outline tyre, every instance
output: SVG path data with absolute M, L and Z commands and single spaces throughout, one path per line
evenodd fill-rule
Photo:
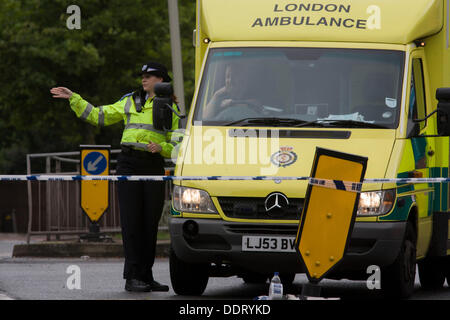
M 414 290 L 414 286 L 416 269 L 416 233 L 412 222 L 408 221 L 406 226 L 405 235 L 398 256 L 392 265 L 381 268 L 381 287 L 384 293 L 387 297 L 401 299 L 405 299 L 411 296 Z
M 242 277 L 243 281 L 248 284 L 262 284 L 266 283 L 269 277 L 267 274 L 262 274 L 254 272 L 246 272 Z
M 444 265 L 445 261 L 444 258 L 438 257 L 433 258 L 427 258 L 419 262 L 418 261 L 419 276 L 421 287 L 426 290 L 442 288 L 445 281 L 445 269 Z
M 183 261 L 177 257 L 172 247 L 170 250 L 169 260 L 170 276 L 173 289 L 176 294 L 181 295 L 201 295 L 206 288 L 209 277 L 209 264 L 194 264 Z
M 280 277 L 281 281 L 284 286 L 287 286 L 292 284 L 295 278 L 296 274 L 294 273 L 280 273 Z
M 445 265 L 444 273 L 447 280 L 447 284 L 450 288 L 450 256 L 446 256 L 444 265 Z

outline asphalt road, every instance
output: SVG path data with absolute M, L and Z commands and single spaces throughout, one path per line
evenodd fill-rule
M 75 258 L 71 259 L 11 258 L 13 245 L 22 241 L 12 239 L 7 241 L 0 241 L 0 299 L 8 297 L 23 300 L 171 300 L 194 300 L 198 301 L 217 300 L 238 300 L 242 301 L 251 300 L 260 295 L 268 295 L 268 284 L 245 284 L 239 277 L 219 278 L 210 278 L 208 285 L 203 295 L 199 297 L 180 296 L 175 294 L 171 288 L 168 292 L 132 293 L 124 291 L 124 280 L 122 279 L 123 259 L 90 259 Z M 369 290 L 365 281 L 333 280 L 323 280 L 321 284 L 323 297 L 338 297 L 342 300 L 359 300 L 369 301 L 383 299 L 380 290 Z M 418 277 L 416 275 L 416 291 L 411 299 L 428 300 L 450 300 L 450 289 L 447 284 L 439 291 L 426 291 L 421 289 Z M 158 258 L 155 263 L 154 272 L 156 280 L 171 287 L 169 269 L 169 262 L 167 258 Z M 298 274 L 295 279 L 293 285 L 285 289 L 285 293 L 300 295 L 302 286 L 308 282 L 304 274 Z M 79 284 L 73 281 L 74 269 L 79 273 Z
M 220 300 L 224 299 L 233 300 L 252 300 L 258 296 L 268 294 L 268 284 L 259 284 L 253 285 L 245 284 L 239 277 L 219 278 L 211 278 L 204 294 L 200 297 L 178 296 L 170 288 L 169 292 L 129 293 L 124 290 L 124 282 L 122 275 L 123 259 L 58 259 L 0 258 L 0 293 L 14 299 L 37 300 L 121 300 L 125 299 L 140 300 L 181 300 L 185 299 L 206 300 Z M 332 280 L 323 280 L 321 284 L 323 297 L 339 297 L 343 300 L 377 300 L 383 298 L 379 290 L 369 290 L 364 281 Z M 416 291 L 412 299 L 450 300 L 450 291 L 447 285 L 441 290 L 432 292 L 422 290 L 416 278 Z M 167 258 L 158 258 L 155 264 L 154 273 L 157 280 L 170 286 L 169 264 Z M 302 286 L 308 281 L 304 275 L 298 273 L 292 286 L 285 288 L 285 292 L 296 295 L 300 294 Z M 78 270 L 80 276 L 79 286 L 71 277 L 76 273 L 72 270 Z

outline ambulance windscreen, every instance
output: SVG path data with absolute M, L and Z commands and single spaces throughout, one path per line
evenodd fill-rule
M 241 125 L 249 125 L 243 120 L 250 118 L 273 118 L 292 119 L 308 122 L 315 126 L 319 123 L 341 127 L 356 121 L 366 123 L 368 127 L 393 128 L 397 127 L 399 118 L 404 59 L 404 52 L 387 50 L 317 48 L 215 48 L 210 50 L 202 78 L 193 121 L 201 121 L 206 125 L 225 125 L 231 122 Z M 282 126 L 288 126 L 285 121 Z

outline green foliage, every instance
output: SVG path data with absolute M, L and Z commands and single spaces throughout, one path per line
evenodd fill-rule
M 1 76 L 0 97 L 0 173 L 23 173 L 25 169 L 25 154 L 34 153 L 77 150 L 80 144 L 111 144 L 114 149 L 119 146 L 122 124 L 104 128 L 97 128 L 80 121 L 70 109 L 67 100 L 53 99 L 49 91 L 53 86 L 66 86 L 96 106 L 115 102 L 125 94 L 132 91 L 140 85 L 138 73 L 142 64 L 150 60 L 160 61 L 171 68 L 170 34 L 169 30 L 167 1 L 152 0 L 1 0 L 0 5 L 0 72 Z M 192 31 L 195 27 L 195 1 L 179 1 L 186 102 L 188 108 L 194 91 L 194 49 L 192 45 Z M 69 30 L 65 24 L 70 15 L 65 11 L 73 3 L 81 8 L 81 29 Z

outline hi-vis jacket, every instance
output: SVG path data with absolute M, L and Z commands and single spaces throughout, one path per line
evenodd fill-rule
M 96 126 L 106 126 L 111 125 L 123 120 L 125 125 L 121 141 L 121 145 L 128 146 L 138 150 L 148 151 L 146 147 L 150 142 L 159 143 L 162 148 L 161 155 L 167 158 L 171 157 L 171 153 L 174 147 L 178 144 L 180 135 L 173 132 L 179 128 L 179 117 L 173 113 L 171 130 L 167 132 L 156 130 L 153 126 L 152 112 L 153 102 L 153 98 L 147 100 L 139 113 L 136 110 L 134 101 L 131 94 L 125 96 L 114 104 L 95 107 L 91 104 L 82 98 L 79 94 L 73 93 L 69 100 L 71 108 L 76 114 L 80 118 Z M 173 103 L 173 108 L 179 112 L 178 107 Z

